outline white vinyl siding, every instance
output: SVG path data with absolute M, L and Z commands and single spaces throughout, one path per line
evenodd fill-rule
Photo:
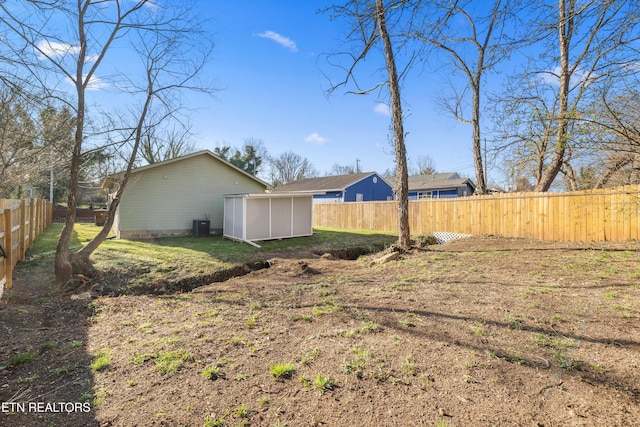
M 205 153 L 205 154 L 145 170 L 132 174 L 130 184 L 122 198 L 118 214 L 118 227 L 123 236 L 139 234 L 156 235 L 185 234 L 190 233 L 194 219 L 211 219 L 211 229 L 221 230 L 223 226 L 224 204 L 224 195 L 236 193 L 257 193 L 265 191 L 265 187 L 253 179 Z

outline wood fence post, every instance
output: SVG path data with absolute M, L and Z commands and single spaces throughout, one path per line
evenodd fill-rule
M 13 251 L 12 249 L 13 245 L 12 238 L 12 217 L 11 208 L 4 208 L 5 226 L 5 251 L 7 255 L 6 262 L 6 281 L 5 288 L 9 289 L 12 288 L 12 281 L 13 259 Z
M 23 261 L 25 258 L 27 246 L 25 239 L 27 237 L 26 230 L 26 200 L 21 198 L 20 203 L 19 212 L 20 216 L 19 243 L 19 248 L 18 261 Z
M 33 243 L 36 239 L 35 234 L 36 236 L 35 219 L 35 207 L 36 203 L 38 203 L 37 199 L 31 199 L 31 203 L 29 203 L 29 247 L 33 246 Z
M 36 217 L 37 231 L 36 236 L 40 236 L 42 232 L 43 227 L 42 226 L 42 221 L 43 217 L 42 210 L 42 200 L 38 198 L 37 207 L 37 213 Z

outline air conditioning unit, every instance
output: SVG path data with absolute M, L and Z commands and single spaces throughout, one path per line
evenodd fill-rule
M 202 220 L 193 220 L 193 228 L 192 232 L 194 237 L 206 237 L 210 235 L 210 220 L 204 220 L 200 219 Z

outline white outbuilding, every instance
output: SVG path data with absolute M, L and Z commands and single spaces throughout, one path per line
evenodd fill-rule
M 288 238 L 312 235 L 313 194 L 266 193 L 268 194 L 240 194 L 226 195 L 224 202 L 224 214 L 223 235 L 228 238 L 239 240 L 250 243 L 256 241 Z

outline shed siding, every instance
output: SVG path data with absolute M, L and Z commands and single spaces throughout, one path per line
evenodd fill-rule
M 280 238 L 289 237 L 293 235 L 291 228 L 293 214 L 292 209 L 292 202 L 290 198 L 275 198 L 271 200 L 271 238 Z
M 248 240 L 261 240 L 270 238 L 270 199 L 246 199 L 246 212 L 245 210 L 247 228 L 245 238 Z
M 208 155 L 201 155 L 155 168 L 149 169 L 133 174 L 129 186 L 123 195 L 119 210 L 119 228 L 121 237 L 148 237 L 175 234 L 187 234 L 191 232 L 193 219 L 210 218 L 212 231 L 223 229 L 224 213 L 224 194 L 235 193 L 255 193 L 264 192 L 265 188 L 259 183 Z
M 312 232 L 312 222 L 313 202 L 312 198 L 293 198 L 293 212 L 295 212 L 292 221 L 293 221 L 292 232 L 294 236 L 307 235 Z
M 312 195 L 277 195 L 247 194 L 245 195 L 229 195 L 225 197 L 225 227 L 222 234 L 226 237 L 248 241 L 254 241 L 286 238 L 313 235 L 312 223 L 313 205 Z

